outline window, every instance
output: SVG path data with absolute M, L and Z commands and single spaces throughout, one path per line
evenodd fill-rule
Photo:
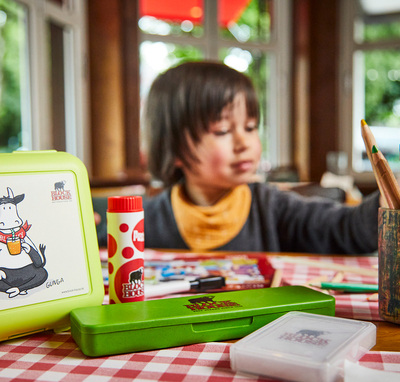
M 379 148 L 388 160 L 393 170 L 399 172 L 400 168 L 399 154 L 400 134 L 400 3 L 389 1 L 354 0 L 341 2 L 341 44 L 342 48 L 341 63 L 341 77 L 342 81 L 340 85 L 341 107 L 340 113 L 343 151 L 347 152 L 349 160 L 349 172 L 361 181 L 374 181 L 371 164 L 370 165 L 361 135 L 360 124 L 361 119 L 365 119 L 373 132 Z
M 72 153 L 89 165 L 90 149 L 88 137 L 86 86 L 85 62 L 86 58 L 86 16 L 85 1 L 77 0 L 0 0 L 0 37 L 4 42 L 0 55 L 0 151 L 8 152 L 18 149 L 38 150 L 55 149 Z
M 265 171 L 274 166 L 291 164 L 291 136 L 289 132 L 290 125 L 289 68 L 290 0 L 172 0 L 160 2 L 156 0 L 139 0 L 139 26 L 141 33 L 140 56 L 141 100 L 144 100 L 155 77 L 161 72 L 185 59 L 197 60 L 206 59 L 219 60 L 236 69 L 247 74 L 252 78 L 259 95 L 261 107 L 260 135 L 263 143 L 263 154 L 262 163 Z
M 26 8 L 18 3 L 8 1 L 0 0 L 0 152 L 10 152 L 17 149 L 23 145 L 29 146 L 29 135 L 27 129 L 27 115 L 26 104 L 24 100 L 26 93 L 27 68 L 26 63 L 27 44 L 26 37 L 27 33 L 26 28 Z

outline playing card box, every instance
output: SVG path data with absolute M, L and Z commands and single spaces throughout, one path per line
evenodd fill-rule
M 365 353 L 375 345 L 376 339 L 376 328 L 374 324 L 367 322 L 313 314 L 305 312 L 290 312 L 242 339 L 231 346 L 230 351 L 231 366 L 234 371 L 255 374 L 284 380 L 300 382 L 333 382 L 340 379 L 345 359 L 355 362 L 359 360 Z

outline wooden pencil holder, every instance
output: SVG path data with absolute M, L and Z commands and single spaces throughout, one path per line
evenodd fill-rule
M 400 325 L 400 210 L 389 209 L 380 207 L 378 215 L 378 245 L 379 267 L 379 316 L 383 319 Z

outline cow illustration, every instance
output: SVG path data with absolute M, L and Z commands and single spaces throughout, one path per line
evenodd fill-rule
M 137 285 L 142 283 L 143 268 L 142 267 L 137 270 L 130 273 L 129 276 L 129 283 Z
M 214 303 L 214 301 L 213 300 L 215 296 L 205 296 L 201 297 L 190 299 L 188 301 L 193 304 L 210 303 Z
M 64 187 L 66 182 L 64 179 L 63 181 L 57 182 L 54 184 L 54 187 L 55 191 L 64 191 Z
M 25 194 L 14 196 L 12 189 L 7 187 L 8 196 L 0 197 L 0 292 L 7 293 L 10 299 L 19 295 L 26 295 L 30 289 L 38 287 L 47 280 L 48 274 L 44 267 L 46 263 L 45 252 L 45 245 L 39 244 L 39 251 L 26 233 L 32 226 L 27 224 L 27 220 L 24 224 L 18 213 L 17 206 L 24 198 Z

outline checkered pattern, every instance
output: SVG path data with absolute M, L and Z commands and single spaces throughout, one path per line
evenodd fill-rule
M 99 382 L 136 380 L 134 381 L 231 382 L 277 381 L 270 379 L 265 379 L 233 372 L 230 368 L 229 352 L 230 344 L 226 343 L 215 343 L 199 344 L 161 350 L 106 357 L 92 358 L 84 356 L 73 341 L 69 333 L 56 334 L 49 332 L 45 332 L 17 340 L 7 341 L 0 344 L 0 381 L 32 381 L 36 380 L 45 381 L 90 381 Z M 374 352 L 369 352 L 358 362 L 363 366 L 380 370 L 395 372 L 400 372 L 400 353 Z
M 31 381 L 35 380 L 48 381 L 94 381 L 98 382 L 113 381 L 141 380 L 146 381 L 213 381 L 217 382 L 238 381 L 256 381 L 261 379 L 236 375 L 230 368 L 229 353 L 230 344 L 222 343 L 215 343 L 199 344 L 182 347 L 153 351 L 107 357 L 91 358 L 84 356 L 73 341 L 69 333 L 55 334 L 47 332 L 18 340 L 8 341 L 0 344 L 0 381 Z
M 50 331 L 19 339 L 0 343 L 0 382 L 5 381 L 93 381 L 97 382 L 114 381 L 188 381 L 192 382 L 270 381 L 274 380 L 258 378 L 247 375 L 234 373 L 230 368 L 229 353 L 230 344 L 222 343 L 199 344 L 162 350 L 105 357 L 92 358 L 84 356 L 68 333 L 55 334 Z M 340 294 L 336 293 L 336 316 L 358 319 L 379 320 L 378 302 L 369 302 L 366 294 Z M 283 276 L 282 285 L 304 284 L 311 279 L 326 274 L 330 280 L 338 271 L 287 262 L 278 256 L 268 256 L 275 269 L 282 269 Z M 400 372 L 400 353 L 376 352 L 369 352 L 358 362 L 363 366 L 384 371 Z M 314 256 L 301 258 L 370 269 L 377 265 L 377 257 L 318 257 Z M 345 273 L 345 282 L 376 283 L 377 278 Z
M 360 359 L 358 363 L 362 366 L 367 367 L 373 369 L 386 371 L 391 372 L 396 372 L 400 373 L 400 352 L 375 352 L 371 351 L 366 354 Z M 400 375 L 399 378 L 400 381 Z
M 339 317 L 366 320 L 382 320 L 379 316 L 378 301 L 368 301 L 368 297 L 372 294 L 355 294 L 336 292 L 334 294 L 336 301 L 336 316 Z M 275 256 L 270 256 L 269 259 L 274 268 L 278 269 L 282 269 L 282 281 L 281 285 L 301 285 L 305 284 L 310 280 L 320 276 L 326 275 L 330 281 L 338 271 L 300 264 L 285 262 L 285 257 Z M 358 268 L 373 269 L 378 265 L 378 257 L 336 256 L 309 256 L 301 258 L 307 260 L 345 265 Z M 345 272 L 343 282 L 356 283 L 378 283 L 377 277 L 366 276 Z

